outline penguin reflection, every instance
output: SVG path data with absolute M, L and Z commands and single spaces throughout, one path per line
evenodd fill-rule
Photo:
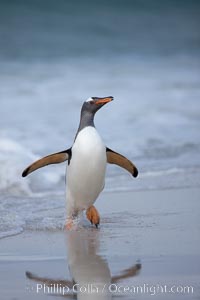
M 112 298 L 112 285 L 116 284 L 120 281 L 137 275 L 142 265 L 138 263 L 131 267 L 122 271 L 118 276 L 112 276 L 107 262 L 103 257 L 97 254 L 98 248 L 98 238 L 99 232 L 95 230 L 90 231 L 83 229 L 77 231 L 73 230 L 66 233 L 67 240 L 68 264 L 70 273 L 73 279 L 72 281 L 68 280 L 52 279 L 38 276 L 29 272 L 26 272 L 26 276 L 30 279 L 35 281 L 39 284 L 50 288 L 50 291 L 58 296 L 64 296 L 71 299 L 87 300 L 92 299 L 96 299 L 107 300 Z M 60 288 L 55 291 L 55 287 L 59 287 Z

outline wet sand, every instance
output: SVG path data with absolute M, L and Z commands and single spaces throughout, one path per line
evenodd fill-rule
M 85 221 L 75 230 L 69 232 L 59 231 L 26 231 L 22 234 L 0 240 L 0 271 L 1 299 L 62 299 L 62 293 L 68 299 L 73 299 L 73 291 L 79 299 L 151 299 L 155 297 L 159 299 L 199 299 L 200 295 L 199 279 L 200 275 L 200 239 L 199 235 L 200 203 L 200 189 L 186 189 L 184 190 L 174 190 L 118 193 L 103 193 L 96 205 L 101 215 L 101 227 L 97 230 L 92 227 Z

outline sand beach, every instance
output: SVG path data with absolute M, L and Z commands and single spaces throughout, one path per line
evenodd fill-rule
M 199 263 L 200 244 L 199 231 L 199 189 L 182 189 L 178 190 L 152 191 L 145 192 L 104 193 L 97 203 L 102 217 L 100 229 L 95 229 L 83 219 L 75 230 L 67 232 L 63 230 L 32 231 L 26 230 L 21 234 L 5 238 L 0 240 L 0 270 L 1 296 L 3 300 L 26 299 L 62 299 L 64 295 L 68 299 L 104 299 L 152 299 L 152 297 L 159 299 L 198 299 L 200 294 L 199 285 L 200 268 Z M 107 290 L 101 291 L 105 284 Z

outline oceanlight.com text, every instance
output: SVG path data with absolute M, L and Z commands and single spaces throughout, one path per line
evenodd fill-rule
M 91 294 L 110 293 L 114 295 L 138 294 L 148 294 L 152 296 L 162 294 L 193 294 L 194 292 L 194 287 L 191 285 L 171 285 L 157 284 L 153 285 L 146 283 L 139 285 L 130 285 L 110 284 L 94 283 L 86 284 L 82 285 L 77 283 L 73 285 L 73 287 L 64 286 L 59 283 L 55 283 L 47 285 L 48 284 L 37 283 L 36 286 L 29 287 L 26 289 L 36 292 L 36 293 L 64 295 L 71 294 Z

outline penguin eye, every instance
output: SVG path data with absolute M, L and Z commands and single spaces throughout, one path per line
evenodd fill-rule
M 91 104 L 94 104 L 95 102 L 96 101 L 92 100 L 88 102 Z

